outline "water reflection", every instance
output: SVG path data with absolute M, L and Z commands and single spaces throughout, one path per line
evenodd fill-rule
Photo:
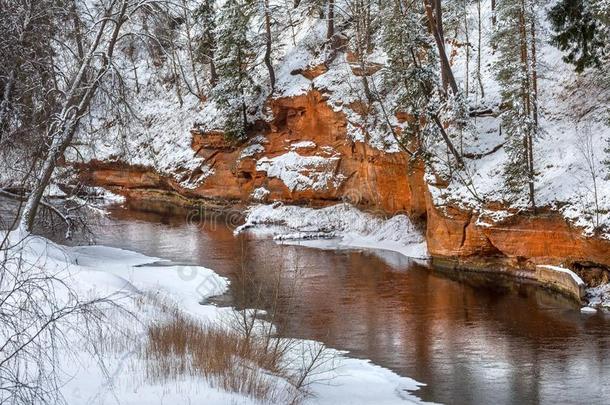
M 523 284 L 517 284 L 502 279 L 458 273 L 442 274 L 389 252 L 375 253 L 349 250 L 327 251 L 292 245 L 278 245 L 268 240 L 256 240 L 250 237 L 234 238 L 232 230 L 219 223 L 206 223 L 201 227 L 185 224 L 182 218 L 117 209 L 113 211 L 110 219 L 102 221 L 96 230 L 98 243 L 129 249 L 181 262 L 201 264 L 231 278 L 232 304 L 245 304 L 252 291 L 268 291 L 263 287 L 273 285 L 279 271 L 283 276 L 279 329 L 282 335 L 321 340 L 333 347 L 349 350 L 353 356 L 365 358 L 429 385 L 417 393 L 424 399 L 453 404 L 488 403 L 510 404 L 535 403 L 572 403 L 601 404 L 610 401 L 610 318 L 603 314 L 581 314 L 574 304 L 558 295 Z M 241 276 L 248 273 L 247 282 Z

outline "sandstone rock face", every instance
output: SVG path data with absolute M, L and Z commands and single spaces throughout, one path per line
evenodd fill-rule
M 132 166 L 128 166 L 118 162 L 106 162 L 94 160 L 85 165 L 81 164 L 75 165 L 80 171 L 81 180 L 86 184 L 97 185 L 105 187 L 118 187 L 126 189 L 169 189 L 169 181 L 162 176 L 151 170 L 145 167 Z
M 319 92 L 313 91 L 304 96 L 273 100 L 270 106 L 275 117 L 266 136 L 265 152 L 249 158 L 253 160 L 261 157 L 276 158 L 292 151 L 300 156 L 309 157 L 317 156 L 329 159 L 336 159 L 332 175 L 337 181 L 325 187 L 304 189 L 292 188 L 277 178 L 270 178 L 267 173 L 256 170 L 256 164 L 248 159 L 242 160 L 239 170 L 242 176 L 254 178 L 251 188 L 264 187 L 270 191 L 269 199 L 295 202 L 322 203 L 346 200 L 362 207 L 390 214 L 401 212 L 406 212 L 412 215 L 420 216 L 425 213 L 423 170 L 420 165 L 409 172 L 407 155 L 403 153 L 385 153 L 360 142 L 354 142 L 346 136 L 346 120 L 343 115 L 332 110 Z M 302 174 L 309 175 L 306 168 Z
M 416 217 L 425 217 L 425 190 L 422 165 L 415 165 L 410 170 L 406 153 L 386 153 L 361 142 L 353 142 L 346 134 L 347 121 L 344 115 L 331 109 L 317 90 L 301 96 L 271 100 L 269 105 L 274 115 L 273 121 L 260 127 L 259 133 L 253 133 L 248 143 L 238 144 L 226 141 L 222 133 L 192 133 L 192 151 L 204 159 L 204 164 L 211 168 L 211 174 L 193 189 L 182 188 L 176 179 L 166 178 L 144 168 L 123 166 L 117 163 L 92 162 L 84 168 L 84 180 L 95 185 L 122 187 L 129 189 L 153 188 L 172 190 L 184 195 L 229 201 L 248 202 L 263 195 L 263 200 L 320 206 L 346 201 L 365 209 L 385 214 L 407 213 Z
M 449 207 L 438 207 L 433 204 L 423 177 L 424 170 L 421 164 L 410 165 L 406 153 L 387 153 L 373 148 L 364 143 L 352 141 L 346 134 L 347 121 L 344 115 L 331 109 L 320 92 L 313 90 L 307 94 L 295 97 L 271 100 L 269 106 L 273 113 L 273 122 L 262 124 L 246 143 L 238 144 L 226 140 L 222 133 L 192 133 L 192 152 L 204 159 L 204 165 L 211 169 L 210 174 L 194 188 L 184 188 L 179 179 L 164 177 L 144 167 L 128 167 L 119 163 L 93 162 L 82 168 L 84 181 L 100 186 L 119 187 L 119 191 L 135 199 L 147 189 L 162 190 L 164 202 L 173 195 L 234 203 L 249 203 L 253 201 L 282 201 L 287 203 L 320 206 L 347 201 L 364 209 L 384 214 L 408 213 L 413 218 L 426 218 L 428 249 L 434 257 L 454 260 L 467 266 L 483 262 L 489 265 L 490 260 L 517 268 L 534 268 L 536 264 L 556 264 L 593 263 L 610 266 L 610 241 L 584 237 L 579 229 L 574 229 L 558 214 L 547 212 L 535 216 L 517 215 L 491 226 L 481 225 L 476 214 Z
M 527 260 L 531 265 L 540 264 L 562 264 L 570 266 L 576 263 L 595 263 L 610 266 L 610 241 L 596 238 L 583 237 L 581 230 L 572 227 L 561 215 L 551 212 L 543 212 L 536 215 L 514 215 L 503 221 L 487 226 L 478 224 L 476 215 L 451 208 L 435 207 L 428 197 L 428 208 L 426 237 L 431 255 L 448 258 L 452 257 L 467 261 L 477 257 L 497 257 L 522 267 Z

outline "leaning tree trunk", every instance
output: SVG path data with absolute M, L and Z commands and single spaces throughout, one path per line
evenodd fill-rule
M 92 99 L 108 69 L 121 28 L 126 19 L 128 0 L 123 0 L 116 17 L 111 20 L 113 13 L 112 7 L 106 10 L 105 17 L 100 25 L 95 38 L 86 56 L 81 62 L 78 72 L 74 78 L 70 89 L 66 94 L 66 100 L 55 124 L 50 125 L 49 136 L 52 141 L 51 147 L 47 153 L 27 200 L 21 218 L 21 226 L 28 232 L 32 231 L 38 208 L 41 202 L 43 195 L 58 162 L 72 141 L 82 115 L 88 109 Z M 109 38 L 103 62 L 91 81 L 86 79 L 91 76 L 86 73 L 91 68 L 91 63 L 103 39 L 106 35 L 106 27 L 112 21 L 114 27 Z
M 440 40 L 444 47 L 445 42 L 442 12 L 442 8 L 440 0 L 435 0 L 433 5 L 435 13 L 436 30 L 440 39 Z M 449 82 L 448 71 L 450 68 L 448 62 L 444 62 L 446 58 L 441 60 L 444 65 L 441 70 L 441 78 L 444 91 L 447 92 L 448 82 Z
M 264 6 L 265 34 L 266 45 L 265 47 L 264 62 L 268 70 L 270 79 L 271 93 L 273 94 L 275 86 L 276 79 L 271 57 L 272 49 L 272 43 L 271 22 L 269 0 L 264 0 Z
M 446 78 L 448 84 L 455 96 L 458 94 L 458 89 L 457 84 L 449 63 L 444 44 L 442 33 L 439 29 L 443 24 L 435 20 L 440 17 L 442 20 L 442 11 L 440 8 L 440 1 L 436 0 L 424 0 L 424 4 L 429 25 L 437 46 L 441 63 L 442 76 Z M 435 17 L 433 1 L 437 1 L 436 19 Z

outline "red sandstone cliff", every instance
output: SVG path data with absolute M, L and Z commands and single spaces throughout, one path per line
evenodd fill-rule
M 476 214 L 449 207 L 437 207 L 432 202 L 423 178 L 422 164 L 410 165 L 406 153 L 386 153 L 361 142 L 353 142 L 346 134 L 347 121 L 344 115 L 331 109 L 320 92 L 312 91 L 305 95 L 273 100 L 269 103 L 275 120 L 260 129 L 264 140 L 254 152 L 244 157 L 244 150 L 252 145 L 227 142 L 221 134 L 192 132 L 192 146 L 194 153 L 202 157 L 212 173 L 193 189 L 184 188 L 179 181 L 159 175 L 144 167 L 126 167 L 118 163 L 92 162 L 83 168 L 83 179 L 92 184 L 108 187 L 120 187 L 124 194 L 142 198 L 142 190 L 155 189 L 174 191 L 183 196 L 235 202 L 249 202 L 253 191 L 259 187 L 267 190 L 266 200 L 300 204 L 321 205 L 347 201 L 364 208 L 390 214 L 405 212 L 414 217 L 425 217 L 427 221 L 426 235 L 431 256 L 455 259 L 466 263 L 483 258 L 500 258 L 506 263 L 524 264 L 589 262 L 610 266 L 610 241 L 584 237 L 579 229 L 572 228 L 559 214 L 548 212 L 533 216 L 520 214 L 490 226 L 479 224 Z M 335 180 L 318 189 L 291 188 L 279 177 L 271 175 L 256 165 L 261 157 L 272 159 L 291 152 L 301 157 L 333 157 L 322 167 L 301 167 L 299 172 L 307 178 L 330 174 Z M 295 149 L 294 145 L 308 140 L 308 146 Z M 184 173 L 191 176 L 199 173 Z

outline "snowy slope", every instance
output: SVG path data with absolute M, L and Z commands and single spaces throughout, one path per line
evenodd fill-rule
M 545 5 L 539 12 L 539 20 L 542 26 L 539 41 L 538 59 L 539 63 L 539 95 L 541 135 L 534 145 L 534 157 L 537 176 L 535 190 L 538 206 L 556 208 L 576 225 L 582 227 L 586 235 L 591 235 L 596 224 L 594 202 L 593 178 L 583 156 L 585 141 L 589 136 L 594 156 L 593 160 L 597 173 L 596 178 L 600 219 L 600 224 L 610 225 L 610 176 L 603 163 L 608 157 L 604 152 L 606 140 L 610 138 L 610 84 L 600 81 L 600 76 L 588 71 L 579 76 L 574 71 L 573 66 L 564 63 L 560 51 L 549 44 L 551 32 L 545 15 L 554 2 Z M 481 18 L 483 29 L 482 37 L 481 74 L 486 97 L 481 97 L 475 72 L 476 50 L 470 52 L 469 77 L 469 103 L 477 109 L 496 108 L 500 102 L 499 88 L 492 67 L 497 58 L 491 45 L 493 29 L 491 22 L 491 2 L 482 2 Z M 467 159 L 468 170 L 479 198 L 488 201 L 505 201 L 506 197 L 503 191 L 502 167 L 506 160 L 506 154 L 502 148 L 496 152 L 479 159 Z M 464 142 L 466 152 L 477 154 L 489 152 L 505 141 L 500 132 L 500 119 L 491 117 L 479 117 L 474 120 L 474 127 Z M 484 210 L 464 182 L 453 181 L 446 190 L 430 188 L 438 205 L 449 203 Z M 465 47 L 454 47 L 447 51 L 453 55 L 452 63 L 457 78 L 464 88 L 466 79 L 466 56 Z M 472 3 L 469 12 L 470 28 L 469 37 L 472 42 L 477 40 L 477 21 L 476 4 Z M 526 196 L 509 207 L 517 210 L 527 206 Z M 610 229 L 606 229 L 605 237 L 610 239 Z M 463 32 L 459 39 L 464 40 Z
M 561 53 L 549 43 L 550 33 L 545 11 L 555 3 L 551 2 L 539 11 L 542 29 L 539 33 L 539 91 L 541 135 L 534 148 L 537 173 L 536 192 L 538 205 L 556 209 L 591 236 L 599 219 L 600 225 L 610 225 L 610 179 L 603 163 L 607 157 L 603 151 L 610 134 L 609 124 L 610 86 L 591 73 L 576 75 L 572 67 L 561 60 Z M 162 173 L 170 175 L 187 187 L 195 187 L 213 172 L 190 148 L 190 129 L 196 126 L 204 130 L 220 129 L 225 118 L 212 102 L 200 100 L 181 87 L 180 96 L 175 82 L 166 79 L 172 74 L 169 60 L 159 67 L 150 66 L 143 53 L 135 62 L 139 86 L 131 105 L 139 118 L 112 127 L 102 135 L 92 129 L 99 129 L 103 114 L 100 105 L 97 116 L 81 134 L 82 139 L 94 139 L 94 147 L 78 146 L 83 159 L 123 160 L 129 163 L 150 166 Z M 343 51 L 335 52 L 327 46 L 325 21 L 306 15 L 304 8 L 293 9 L 278 1 L 271 4 L 279 9 L 277 17 L 280 21 L 292 20 L 291 28 L 274 34 L 273 58 L 277 80 L 274 98 L 287 97 L 303 94 L 312 89 L 322 91 L 333 109 L 344 113 L 348 121 L 347 136 L 391 153 L 399 151 L 398 143 L 384 126 L 385 120 L 379 102 L 370 106 L 371 113 L 365 116 L 359 114 L 355 105 L 365 99 L 362 79 L 354 74 L 354 66 Z M 487 155 L 476 159 L 466 159 L 467 172 L 452 178 L 448 186 L 441 189 L 429 186 L 437 205 L 451 204 L 482 211 L 486 203 L 506 201 L 501 171 L 507 157 L 502 147 L 493 153 L 488 153 L 505 142 L 499 128 L 499 119 L 493 116 L 472 118 L 461 145 L 465 153 Z M 478 22 L 476 2 L 468 6 L 468 37 L 471 44 L 470 63 L 466 64 L 466 31 L 446 32 L 447 49 L 459 86 L 465 91 L 467 81 L 469 106 L 476 110 L 492 109 L 497 114 L 500 101 L 499 88 L 492 68 L 497 56 L 491 45 L 492 28 L 490 2 L 482 2 L 481 80 L 486 97 L 480 94 L 476 73 Z M 584 162 L 581 151 L 586 136 L 590 137 L 596 171 L 597 201 L 599 218 L 594 214 L 593 179 Z M 291 176 L 285 162 L 261 162 L 261 170 L 271 170 L 279 177 Z M 383 66 L 386 60 L 385 52 L 377 45 L 367 57 L 367 63 Z M 323 64 L 329 71 L 311 80 L 296 72 Z M 268 87 L 268 76 L 263 63 L 258 63 L 253 74 L 263 89 Z M 294 177 L 283 179 L 295 187 L 318 187 L 330 179 L 317 179 L 302 184 Z M 369 76 L 370 86 L 383 92 L 383 68 Z M 205 69 L 195 72 L 187 65 L 185 76 L 191 79 L 198 73 L 206 92 Z M 179 59 L 187 60 L 183 32 L 177 43 Z M 271 120 L 270 111 L 262 107 L 249 118 Z M 428 169 L 431 184 L 435 173 L 447 171 L 442 161 Z M 352 28 L 345 28 L 342 32 L 350 51 L 354 33 Z M 511 204 L 505 216 L 527 205 L 523 198 Z M 382 102 L 389 111 L 394 104 L 396 94 L 387 94 Z M 403 125 L 392 115 L 387 117 L 395 128 Z M 435 148 L 441 157 L 444 153 L 442 142 L 436 142 Z M 249 100 L 252 105 L 264 105 L 264 98 Z M 337 2 L 337 10 L 349 10 L 342 0 Z M 191 179 L 189 174 L 200 167 L 200 174 Z M 125 78 L 135 88 L 135 76 Z M 253 39 L 259 34 L 257 26 L 252 28 Z

